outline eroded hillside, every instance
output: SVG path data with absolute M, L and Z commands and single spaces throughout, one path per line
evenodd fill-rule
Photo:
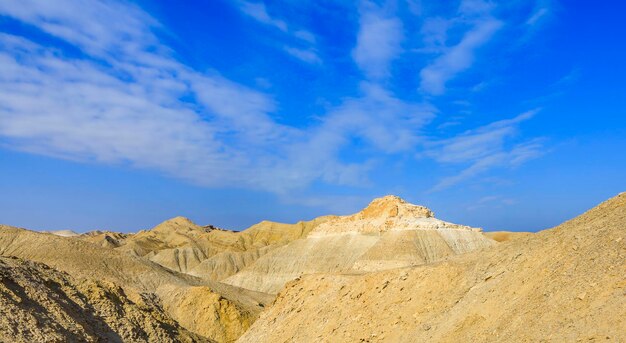
M 278 249 L 273 250 L 262 256 L 251 266 L 224 280 L 225 283 L 248 289 L 269 293 L 276 293 L 282 289 L 285 283 L 305 274 L 326 273 L 359 273 L 418 265 L 433 262 L 449 256 L 492 246 L 496 243 L 482 234 L 480 229 L 450 223 L 434 218 L 434 214 L 427 208 L 410 204 L 395 196 L 388 196 L 373 200 L 364 210 L 353 215 L 333 218 L 317 226 L 305 237 L 294 241 Z
M 0 303 L 4 316 L 0 321 L 3 341 L 142 341 L 341 342 L 459 342 L 625 340 L 623 331 L 626 303 L 625 259 L 626 195 L 621 195 L 558 227 L 537 234 L 488 231 L 438 220 L 428 208 L 412 205 L 393 195 L 373 200 L 364 210 L 349 216 L 327 216 L 291 225 L 264 221 L 240 233 L 196 224 L 183 217 L 172 218 L 149 230 L 132 233 L 98 231 L 80 235 L 67 232 L 42 233 L 0 225 Z
M 271 298 L 266 295 L 241 289 L 228 285 L 202 279 L 170 270 L 146 259 L 115 249 L 105 248 L 74 237 L 63 237 L 0 225 L 0 256 L 12 256 L 45 264 L 80 279 L 103 280 L 122 287 L 131 300 L 141 304 L 145 294 L 156 297 L 166 313 L 183 327 L 199 335 L 221 342 L 235 341 L 254 321 L 263 307 Z
M 289 283 L 272 306 L 239 341 L 244 342 L 311 342 L 322 341 L 345 342 L 525 342 L 626 341 L 626 198 L 626 194 L 621 194 L 580 216 L 553 229 L 513 240 L 482 251 L 451 257 L 447 260 L 425 265 L 357 275 L 310 275 Z
M 134 342 L 209 342 L 206 338 L 190 333 L 169 317 L 154 299 L 144 298 L 141 305 L 128 298 L 123 289 L 109 282 L 89 280 L 77 280 L 65 273 L 60 272 L 43 264 L 31 262 L 16 258 L 0 257 L 0 341 L 7 342 L 77 342 L 81 341 Z

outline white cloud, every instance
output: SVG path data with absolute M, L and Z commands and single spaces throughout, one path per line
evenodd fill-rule
M 13 17 L 67 42 L 83 53 L 70 55 L 19 36 L 0 34 L 0 144 L 8 148 L 80 161 L 127 165 L 154 170 L 201 185 L 213 187 L 238 187 L 269 191 L 285 196 L 318 181 L 335 184 L 357 186 L 367 184 L 368 171 L 376 165 L 378 158 L 395 154 L 414 154 L 417 147 L 426 145 L 425 155 L 444 165 L 457 165 L 464 169 L 457 174 L 442 180 L 434 189 L 444 189 L 496 167 L 514 167 L 540 155 L 542 146 L 539 140 L 511 143 L 518 131 L 517 124 L 533 116 L 532 112 L 466 132 L 456 137 L 425 143 L 422 131 L 437 111 L 431 106 L 403 101 L 382 85 L 392 61 L 401 51 L 402 25 L 399 19 L 387 15 L 384 9 L 368 3 L 362 7 L 358 41 L 352 55 L 369 79 L 361 83 L 360 95 L 344 99 L 313 123 L 305 127 L 281 125 L 271 116 L 278 106 L 272 96 L 230 80 L 216 72 L 201 72 L 179 62 L 170 48 L 162 44 L 155 32 L 161 29 L 157 21 L 133 5 L 109 1 L 83 1 L 57 0 L 54 6 L 44 2 L 22 1 L 9 5 L 0 2 L 0 14 Z M 433 43 L 441 54 L 431 66 L 435 88 L 445 86 L 445 81 L 470 65 L 475 51 L 502 23 L 490 17 L 480 17 L 457 45 L 447 49 L 444 44 L 447 27 L 433 31 Z M 321 63 L 314 46 L 315 36 L 297 30 L 294 35 L 311 44 L 302 48 L 280 45 L 286 52 L 308 63 Z M 479 5 L 467 6 L 467 16 L 475 16 Z
M 291 55 L 299 59 L 308 63 L 314 64 L 318 64 L 322 63 L 322 61 L 317 54 L 315 50 L 311 49 L 301 49 L 287 46 L 283 49 Z
M 240 7 L 243 12 L 258 21 L 265 24 L 273 26 L 287 33 L 288 29 L 287 25 L 284 21 L 271 17 L 268 13 L 264 3 L 261 2 L 257 3 L 242 1 L 240 3 Z
M 33 25 L 74 45 L 87 55 L 83 58 L 71 58 L 54 49 L 20 37 L 4 34 L 0 35 L 0 58 L 3 62 L 0 80 L 0 130 L 5 146 L 15 149 L 81 161 L 130 164 L 135 167 L 154 169 L 199 184 L 210 186 L 237 185 L 254 189 L 268 180 L 260 180 L 251 167 L 271 168 L 277 161 L 262 165 L 269 152 L 300 134 L 299 130 L 279 125 L 269 116 L 275 105 L 269 96 L 228 80 L 217 74 L 200 73 L 176 61 L 167 47 L 162 45 L 151 31 L 159 25 L 152 18 L 130 5 L 108 2 L 68 2 L 56 5 L 54 10 L 39 2 L 21 2 L 13 6 L 0 6 L 0 12 Z M 108 31 L 109 20 L 120 20 L 120 25 Z M 183 101 L 186 96 L 196 98 L 195 104 Z
M 285 45 L 283 48 L 284 51 L 302 61 L 313 64 L 318 64 L 322 62 L 315 48 L 316 41 L 316 37 L 310 32 L 302 29 L 293 31 L 284 21 L 275 18 L 269 15 L 265 4 L 261 2 L 255 3 L 244 1 L 240 1 L 239 6 L 242 12 L 260 22 L 267 25 L 278 28 L 286 34 L 296 38 L 305 44 L 308 48 L 302 48 L 289 45 Z
M 556 4 L 554 0 L 537 0 L 535 4 L 535 8 L 529 18 L 527 19 L 526 24 L 531 27 L 537 26 L 544 21 L 544 19 L 550 16 L 552 11 Z
M 436 58 L 420 71 L 420 90 L 426 94 L 439 95 L 445 93 L 446 83 L 460 73 L 470 68 L 474 63 L 476 50 L 488 42 L 497 31 L 503 26 L 502 22 L 491 15 L 495 4 L 481 0 L 463 0 L 460 4 L 457 16 L 449 19 L 439 18 L 431 18 L 424 21 L 422 32 L 425 47 L 422 51 L 439 54 Z M 459 42 L 452 46 L 446 45 L 448 31 L 456 27 L 463 28 L 469 24 L 471 28 L 465 31 Z
M 421 80 L 420 89 L 426 93 L 434 95 L 442 95 L 445 91 L 445 84 L 456 75 L 472 66 L 476 49 L 486 43 L 502 25 L 501 21 L 491 18 L 487 18 L 478 23 L 473 29 L 466 33 L 461 41 L 456 45 L 452 47 L 430 64 L 420 71 Z
M 526 22 L 526 24 L 531 25 L 531 26 L 536 24 L 545 16 L 549 13 L 549 9 L 547 8 L 539 8 L 538 10 L 534 12 L 531 16 Z
M 514 144 L 510 142 L 519 134 L 518 124 L 531 118 L 539 111 L 533 110 L 521 114 L 514 118 L 495 122 L 464 133 L 452 138 L 427 143 L 429 147 L 423 155 L 431 158 L 440 163 L 454 165 L 463 165 L 468 166 L 457 174 L 443 179 L 430 190 L 434 191 L 443 190 L 496 167 L 516 167 L 528 161 L 541 155 L 543 146 L 540 139 L 533 139 Z
M 298 30 L 293 33 L 294 36 L 298 38 L 311 44 L 315 44 L 316 43 L 316 39 L 314 35 L 311 32 L 303 30 Z
M 489 13 L 494 7 L 494 3 L 489 1 L 479 0 L 462 0 L 459 7 L 459 13 L 463 15 L 470 16 L 482 16 Z
M 412 14 L 417 16 L 421 16 L 423 12 L 423 5 L 421 0 L 407 0 L 408 9 Z
M 403 39 L 403 25 L 399 18 L 389 15 L 386 10 L 370 2 L 366 1 L 361 5 L 360 16 L 360 26 L 357 38 L 357 44 L 352 53 L 354 60 L 370 79 L 380 79 L 388 76 L 390 64 L 393 59 L 397 57 L 402 50 L 401 43 Z
M 343 163 L 339 158 L 343 148 L 350 146 L 352 140 L 357 139 L 364 141 L 360 149 L 367 149 L 385 154 L 410 153 L 420 141 L 421 129 L 434 117 L 433 108 L 427 105 L 407 103 L 395 97 L 389 92 L 378 85 L 366 82 L 361 85 L 362 95 L 358 97 L 345 99 L 343 103 L 332 109 L 320 120 L 320 124 L 307 131 L 307 138 L 299 142 L 295 142 L 288 147 L 288 158 L 284 161 L 288 164 L 273 171 L 274 175 L 286 183 L 298 182 L 298 180 L 313 180 L 319 178 L 328 183 L 353 186 L 362 186 L 368 184 L 367 173 L 372 166 L 371 154 L 364 152 L 367 156 L 364 162 Z M 352 157 L 358 161 L 357 156 Z
M 420 33 L 424 42 L 425 47 L 422 51 L 431 53 L 429 52 L 441 53 L 446 50 L 447 34 L 454 21 L 440 17 L 434 17 L 425 19 Z
M 244 160 L 220 139 L 223 127 L 205 121 L 188 105 L 179 101 L 178 97 L 186 91 L 188 80 L 165 77 L 147 72 L 139 73 L 136 66 L 128 65 L 125 70 L 137 82 L 128 82 L 113 75 L 108 70 L 88 61 L 69 59 L 53 53 L 43 47 L 13 36 L 1 35 L 0 39 L 3 74 L 0 80 L 0 133 L 11 148 L 75 160 L 108 163 L 128 163 L 139 168 L 152 168 L 202 184 L 215 185 L 226 180 L 233 183 L 238 176 L 225 174 L 224 166 L 243 164 Z M 229 105 L 217 105 L 212 115 L 229 116 Z M 223 93 L 232 91 L 230 84 L 215 80 L 215 89 Z M 194 170 L 200 168 L 213 177 L 196 180 Z M 262 111 L 257 104 L 246 104 L 238 107 L 243 110 Z M 242 97 L 253 92 L 245 91 L 233 95 Z
M 215 72 L 200 72 L 177 61 L 168 47 L 161 44 L 154 32 L 159 30 L 159 22 L 130 4 L 94 1 L 76 2 L 58 0 L 53 10 L 41 2 L 21 2 L 8 6 L 0 5 L 0 14 L 10 16 L 41 29 L 71 44 L 83 53 L 69 56 L 61 51 L 26 38 L 5 34 L 0 34 L 0 143 L 7 148 L 84 162 L 127 165 L 154 170 L 201 185 L 213 187 L 238 187 L 270 191 L 285 195 L 319 180 L 329 183 L 357 185 L 366 182 L 372 156 L 411 151 L 418 142 L 421 128 L 432 115 L 430 108 L 404 102 L 378 86 L 371 84 L 362 84 L 362 97 L 348 99 L 305 129 L 278 124 L 271 115 L 277 106 L 271 96 L 229 80 Z M 353 144 L 353 140 L 361 140 L 362 156 L 353 156 L 346 162 L 341 151 Z M 110 19 L 120 25 L 109 31 Z

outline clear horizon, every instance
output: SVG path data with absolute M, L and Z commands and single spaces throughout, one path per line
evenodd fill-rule
M 555 226 L 626 190 L 626 47 L 623 42 L 626 31 L 621 15 L 626 7 L 619 3 L 586 4 L 552 0 L 516 1 L 460 0 L 443 4 L 424 0 L 382 1 L 189 1 L 184 4 L 161 1 L 0 1 L 0 223 L 39 230 L 71 229 L 80 232 L 99 229 L 127 232 L 149 228 L 171 217 L 184 216 L 199 224 L 241 230 L 263 220 L 294 222 L 328 214 L 351 214 L 364 208 L 375 197 L 392 194 L 433 210 L 439 219 L 487 230 L 536 231 Z

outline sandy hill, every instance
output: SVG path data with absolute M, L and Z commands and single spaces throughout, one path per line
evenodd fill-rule
M 325 273 L 358 273 L 410 266 L 436 261 L 451 255 L 459 254 L 495 245 L 494 241 L 484 236 L 479 229 L 450 223 L 434 218 L 433 212 L 424 207 L 410 204 L 395 196 L 387 196 L 373 201 L 362 211 L 350 216 L 332 217 L 316 226 L 304 237 L 267 253 L 259 258 L 255 263 L 223 281 L 229 284 L 248 289 L 268 293 L 276 293 L 281 290 L 285 283 L 304 274 Z
M 174 271 L 188 274 L 210 280 L 221 280 L 234 274 L 256 261 L 256 259 L 273 249 L 305 236 L 315 227 L 334 217 L 328 216 L 291 224 L 264 221 L 240 232 L 224 230 L 211 226 L 200 226 L 183 217 L 177 217 L 166 221 L 149 230 L 141 231 L 135 234 L 123 234 L 108 232 L 95 232 L 80 236 L 80 239 L 147 259 Z
M 95 231 L 91 231 L 80 235 L 76 237 L 82 240 L 89 242 L 108 248 L 116 248 L 124 244 L 126 239 L 132 236 L 132 234 L 126 233 L 121 233 L 109 231 L 102 231 L 99 230 Z
M 140 299 L 144 293 L 155 295 L 162 304 L 167 314 L 185 328 L 200 335 L 222 342 L 235 340 L 251 325 L 265 305 L 272 300 L 273 296 L 215 282 L 236 273 L 270 250 L 302 237 L 329 217 L 321 217 L 311 221 L 288 224 L 265 221 L 255 225 L 243 232 L 226 231 L 212 226 L 200 226 L 183 217 L 177 217 L 161 223 L 152 229 L 132 234 L 103 231 L 94 231 L 79 235 L 44 234 L 7 226 L 0 226 L 0 256 L 14 256 L 47 264 L 81 279 L 106 280 L 124 288 L 134 300 Z
M 73 342 L 86 341 L 121 342 L 203 342 L 208 340 L 187 331 L 174 321 L 155 303 L 148 299 L 141 305 L 131 301 L 120 287 L 108 282 L 89 280 L 78 280 L 65 273 L 60 272 L 45 265 L 14 258 L 0 257 L 0 342 Z
M 502 243 L 490 249 L 451 257 L 443 261 L 425 265 L 356 275 L 310 275 L 289 283 L 273 304 L 238 342 L 383 342 L 567 342 L 590 341 L 626 342 L 626 195 L 624 193 L 555 228 Z
M 146 296 L 155 297 L 169 316 L 183 327 L 202 336 L 222 342 L 233 341 L 246 330 L 257 317 L 263 305 L 272 299 L 265 295 L 236 288 L 232 286 L 200 279 L 170 270 L 148 260 L 114 249 L 106 248 L 87 242 L 75 237 L 63 237 L 6 226 L 0 226 L 0 256 L 13 256 L 46 264 L 61 271 L 66 272 L 77 278 L 108 281 L 122 287 L 129 297 L 135 302 L 141 303 Z

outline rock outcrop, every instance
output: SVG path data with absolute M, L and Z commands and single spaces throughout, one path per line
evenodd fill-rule
M 89 342 L 209 342 L 206 338 L 190 333 L 169 317 L 153 299 L 145 297 L 140 305 L 128 298 L 123 289 L 109 282 L 90 280 L 77 280 L 69 275 L 58 271 L 46 265 L 15 258 L 0 257 L 0 342 Z
M 395 196 L 388 196 L 373 200 L 369 206 L 360 212 L 350 216 L 333 217 L 313 228 L 306 237 L 294 241 L 282 247 L 273 250 L 262 256 L 251 266 L 224 280 L 225 283 L 252 290 L 268 293 L 277 293 L 287 282 L 304 274 L 327 273 L 357 273 L 404 267 L 437 261 L 449 256 L 491 246 L 496 243 L 482 234 L 480 229 L 450 223 L 434 218 L 434 214 L 427 208 L 410 204 Z

